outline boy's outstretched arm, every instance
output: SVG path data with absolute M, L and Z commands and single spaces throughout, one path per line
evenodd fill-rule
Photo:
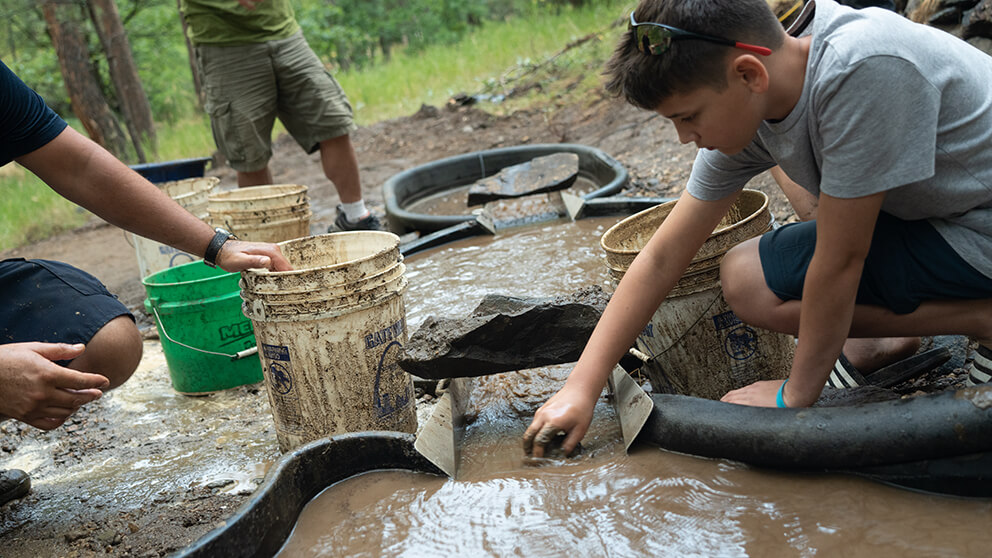
M 784 387 L 783 397 L 787 407 L 808 407 L 817 400 L 850 331 L 855 309 L 856 297 L 865 259 L 869 251 L 876 221 L 885 196 L 883 192 L 862 198 L 843 199 L 821 194 L 817 218 L 815 251 L 810 263 L 804 284 L 800 309 L 798 343 L 788 382 Z M 775 380 L 758 382 L 726 394 L 723 401 L 739 404 L 776 407 L 776 393 L 783 382 Z
M 616 290 L 565 385 L 539 409 L 524 436 L 524 450 L 542 458 L 546 445 L 563 432 L 566 436 L 561 447 L 569 455 L 581 440 L 590 425 L 595 404 L 606 383 L 608 376 L 680 277 L 699 249 L 738 197 L 733 195 L 719 201 L 701 201 L 684 192 L 675 207 L 631 265 Z

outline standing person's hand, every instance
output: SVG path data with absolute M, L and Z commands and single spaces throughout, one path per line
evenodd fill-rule
M 248 269 L 266 268 L 272 271 L 292 271 L 292 267 L 276 244 L 240 241 L 233 238 L 224 243 L 217 257 L 217 265 L 228 272 L 239 272 Z
M 109 379 L 101 375 L 81 372 L 58 365 L 53 361 L 74 359 L 84 352 L 84 344 L 75 345 L 56 343 L 27 342 L 0 345 L 0 415 L 20 421 L 43 430 L 51 430 L 61 425 L 81 406 L 100 398 L 103 392 L 110 384 Z
M 538 409 L 531 424 L 526 431 L 523 439 L 524 449 L 527 454 L 536 457 L 543 457 L 547 446 L 556 438 L 564 433 L 565 437 L 561 446 L 566 455 L 571 455 L 588 430 L 591 422 L 598 393 L 590 400 L 587 394 L 571 388 L 567 384 Z

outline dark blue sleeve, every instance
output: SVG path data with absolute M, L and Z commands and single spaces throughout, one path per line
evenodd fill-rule
M 67 123 L 46 105 L 43 98 L 21 81 L 4 63 L 0 60 L 0 165 L 6 164 L 16 158 L 36 150 L 50 142 L 66 128 Z

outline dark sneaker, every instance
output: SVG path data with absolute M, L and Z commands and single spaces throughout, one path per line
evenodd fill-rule
M 343 231 L 357 231 L 361 230 L 380 231 L 385 230 L 380 220 L 375 214 L 370 211 L 366 217 L 356 222 L 352 222 L 347 219 L 344 213 L 338 205 L 337 217 L 334 224 L 328 232 Z
M 28 493 L 30 489 L 30 477 L 23 471 L 14 469 L 8 470 L 0 470 L 0 505 L 22 497 Z

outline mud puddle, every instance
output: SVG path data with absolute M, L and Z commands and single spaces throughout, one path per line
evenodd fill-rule
M 307 505 L 280 556 L 630 556 L 905 556 L 980 556 L 986 551 L 980 537 L 992 511 L 992 503 L 932 496 L 900 490 L 851 477 L 832 475 L 795 475 L 754 469 L 734 462 L 695 458 L 636 444 L 625 456 L 609 403 L 601 399 L 592 428 L 578 457 L 534 460 L 524 456 L 519 440 L 530 416 L 567 374 L 568 366 L 484 377 L 474 386 L 458 481 L 409 471 L 373 471 L 330 486 Z

